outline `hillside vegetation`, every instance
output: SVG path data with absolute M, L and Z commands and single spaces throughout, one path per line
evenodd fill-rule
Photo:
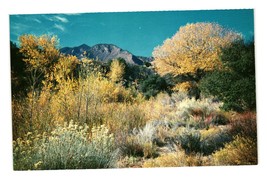
M 156 47 L 153 53 L 154 61 L 143 65 L 133 65 L 120 58 L 104 62 L 93 59 L 85 58 L 79 59 L 75 56 L 60 53 L 58 37 L 45 35 L 40 36 L 30 35 L 21 35 L 19 47 L 11 43 L 12 104 L 13 142 L 14 170 L 80 169 L 93 168 L 164 167 L 229 165 L 257 165 L 257 136 L 256 111 L 254 42 L 245 43 L 240 34 L 226 29 L 217 24 L 209 23 L 196 23 L 181 27 L 173 37 L 165 41 L 162 46 Z

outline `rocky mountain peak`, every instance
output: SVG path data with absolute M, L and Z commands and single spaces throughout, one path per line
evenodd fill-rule
M 85 57 L 91 58 L 92 59 L 99 60 L 103 62 L 107 62 L 107 61 L 119 58 L 124 58 L 127 63 L 132 64 L 139 65 L 143 65 L 146 60 L 151 59 L 149 58 L 143 57 L 139 57 L 132 54 L 128 51 L 124 50 L 117 46 L 112 44 L 97 44 L 91 47 L 85 44 L 75 47 L 69 48 L 71 47 L 67 47 L 60 49 L 61 52 L 65 54 L 75 55 L 77 58 L 81 59 Z

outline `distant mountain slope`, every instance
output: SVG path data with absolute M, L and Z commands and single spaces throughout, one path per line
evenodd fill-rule
M 137 56 L 137 58 L 144 62 L 152 62 L 153 61 L 153 57 L 147 57 L 141 56 Z
M 122 49 L 115 45 L 111 44 L 98 44 L 91 47 L 85 44 L 79 46 L 70 48 L 71 47 L 65 47 L 59 50 L 63 53 L 66 54 L 75 55 L 77 58 L 82 59 L 83 57 L 87 57 L 92 59 L 99 60 L 103 62 L 106 62 L 113 59 L 121 58 L 125 59 L 126 62 L 130 64 L 140 65 L 145 64 L 143 63 L 147 61 L 150 62 L 152 58 L 137 56 L 134 55 L 127 51 Z
M 91 47 L 85 44 L 82 44 L 82 45 L 75 47 L 65 47 L 59 50 L 63 53 L 66 54 L 73 55 L 80 59 L 86 56 L 87 55 L 83 52 L 88 52 L 91 48 Z

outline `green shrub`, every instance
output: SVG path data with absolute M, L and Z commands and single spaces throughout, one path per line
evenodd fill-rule
M 95 127 L 92 128 L 92 133 L 90 134 L 87 126 L 79 126 L 71 121 L 69 124 L 65 124 L 62 128 L 61 126 L 52 131 L 50 136 L 42 136 L 39 138 L 32 136 L 33 141 L 23 141 L 23 144 L 20 139 L 14 142 L 14 169 L 18 170 L 35 169 L 77 169 L 100 168 L 111 168 L 116 166 L 118 151 L 115 147 L 113 134 L 109 134 L 108 130 L 105 126 Z M 23 167 L 25 163 L 28 166 Z
M 225 117 L 225 113 L 221 111 L 221 107 L 224 103 L 219 102 L 212 98 L 206 98 L 195 100 L 197 99 L 191 98 L 191 99 L 186 96 L 186 94 L 180 92 L 178 93 L 173 93 L 170 97 L 166 94 L 158 94 L 155 100 L 150 106 L 152 106 L 151 110 L 155 116 L 152 116 L 153 120 L 158 120 L 171 122 L 175 126 L 186 126 L 191 127 L 197 129 L 201 129 L 208 128 L 211 126 L 225 125 L 229 123 L 228 117 Z
M 45 169 L 70 169 L 93 168 L 103 168 L 114 167 L 114 159 L 116 154 L 114 154 L 115 149 L 114 142 L 114 138 L 112 134 L 108 135 L 108 130 L 105 126 L 95 127 L 92 128 L 92 134 L 89 140 L 88 138 L 89 134 L 88 134 L 87 129 L 88 127 L 84 127 L 73 124 L 70 123 L 68 127 L 58 128 L 52 132 L 53 134 L 52 138 L 49 139 L 48 143 L 45 144 L 43 148 L 44 151 L 40 153 L 44 162 L 42 167 Z
M 178 141 L 181 146 L 185 151 L 186 154 L 197 153 L 197 152 L 201 152 L 201 136 L 200 132 L 189 128 L 187 128 L 179 135 L 178 140 Z
M 228 133 L 227 131 L 218 129 L 219 130 L 214 130 L 214 128 L 207 130 L 201 130 L 201 131 L 190 128 L 185 128 L 185 129 L 181 131 L 179 135 L 176 137 L 177 141 L 177 143 L 182 147 L 180 148 L 184 149 L 186 154 L 195 154 L 199 153 L 205 155 L 209 155 L 213 153 L 215 151 L 223 147 L 225 143 L 229 142 L 233 139 L 232 138 Z
M 227 131 L 221 130 L 219 129 L 217 132 L 213 133 L 206 133 L 206 135 L 205 137 L 202 133 L 201 142 L 201 151 L 203 154 L 204 155 L 209 155 L 216 151 L 217 150 L 223 147 L 224 147 L 225 143 L 231 142 L 232 138 L 228 133 Z M 211 128 L 210 130 L 206 130 L 208 131 L 212 130 Z
M 22 138 L 17 138 L 17 139 L 13 141 L 13 166 L 14 170 L 26 170 L 37 169 L 40 167 L 40 163 L 42 163 L 38 155 L 38 152 L 43 140 L 47 138 L 46 133 L 42 134 L 43 135 L 38 134 L 34 134 L 31 132 L 26 133 Z

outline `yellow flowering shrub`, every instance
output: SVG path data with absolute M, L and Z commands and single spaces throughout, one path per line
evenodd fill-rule
M 116 149 L 113 134 L 110 134 L 108 129 L 103 125 L 99 127 L 93 127 L 91 134 L 87 125 L 81 126 L 71 121 L 69 123 L 65 123 L 64 126 L 60 126 L 51 132 L 51 134 L 35 135 L 30 132 L 26 134 L 23 140 L 19 138 L 13 142 L 14 149 L 13 153 L 14 157 L 14 169 L 17 170 L 52 169 L 77 169 L 100 168 L 116 167 L 116 164 L 118 152 Z
M 197 166 L 210 165 L 211 160 L 210 157 L 205 157 L 199 154 L 192 155 L 188 155 L 183 151 L 177 150 L 176 152 L 163 154 L 160 156 L 154 159 L 150 159 L 144 162 L 143 166 L 144 168 L 159 167 L 174 167 L 193 166 Z
M 248 137 L 244 137 L 237 135 L 233 141 L 227 144 L 226 144 L 224 148 L 216 152 L 212 155 L 214 160 L 214 164 L 217 165 L 256 165 L 258 161 L 257 158 L 257 144 L 256 140 Z
M 32 133 L 33 132 L 28 132 L 21 138 L 17 138 L 17 139 L 13 141 L 13 166 L 14 170 L 24 170 L 39 169 L 39 164 L 40 166 L 41 161 L 38 156 L 38 152 L 41 145 L 45 140 L 48 136 L 47 137 L 47 133 L 40 134 L 36 134 L 36 132 Z M 38 163 L 38 165 L 35 164 Z

